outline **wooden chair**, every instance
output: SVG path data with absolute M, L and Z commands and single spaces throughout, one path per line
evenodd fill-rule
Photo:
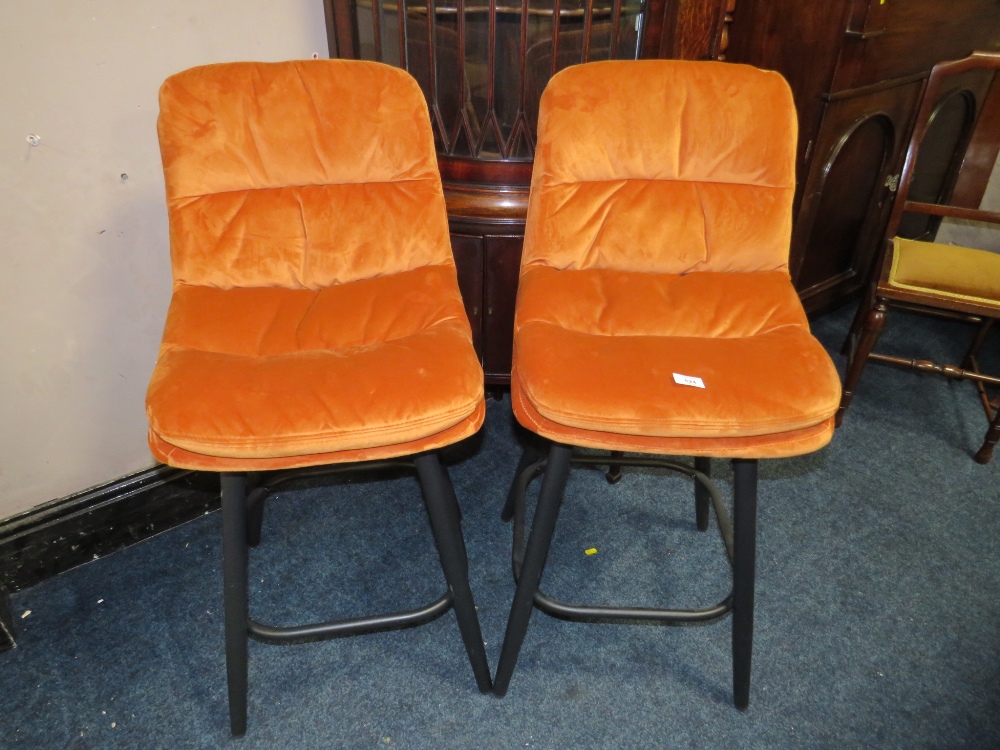
M 731 613 L 734 705 L 744 709 L 749 703 L 753 617 L 758 460 L 815 452 L 830 440 L 841 388 L 831 359 L 812 335 L 787 270 L 794 184 L 796 117 L 790 90 L 780 75 L 744 66 L 712 62 L 610 61 L 568 67 L 552 77 L 542 97 L 515 324 L 511 403 L 519 424 L 551 443 L 546 451 L 525 450 L 502 516 L 515 519 L 513 559 L 517 586 L 493 688 L 501 696 L 508 688 L 534 606 L 558 617 L 584 621 L 711 622 Z M 579 464 L 655 466 L 694 477 L 696 528 L 707 530 L 710 507 L 714 509 L 734 578 L 731 593 L 715 606 L 691 610 L 566 604 L 544 594 L 539 587 L 570 467 Z M 710 458 L 732 459 L 735 478 L 733 521 L 711 477 Z M 524 545 L 524 494 L 531 479 L 544 474 L 530 535 Z M 574 446 L 612 452 L 610 456 L 574 454 Z M 694 455 L 694 465 L 665 458 Z
M 490 675 L 470 587 L 458 503 L 436 451 L 476 433 L 484 419 L 483 380 L 457 283 L 427 107 L 417 83 L 405 71 L 371 62 L 321 60 L 281 63 L 232 63 L 195 68 L 168 78 L 160 91 L 159 135 L 166 183 L 174 288 L 159 356 L 147 394 L 150 448 L 157 459 L 172 466 L 221 473 L 227 673 L 232 734 L 243 735 L 247 719 L 248 637 L 271 643 L 295 643 L 404 627 L 431 620 L 453 607 L 479 690 L 490 691 Z M 416 609 L 299 626 L 270 626 L 249 617 L 247 548 L 259 542 L 264 497 L 296 468 L 313 473 L 403 465 L 418 474 L 448 590 L 436 600 Z M 390 522 L 375 514 L 371 523 Z
M 1000 378 L 980 371 L 978 356 L 1000 312 L 1000 254 L 983 250 L 931 242 L 942 216 L 1000 225 L 1000 213 L 950 204 L 955 175 L 946 182 L 937 200 L 915 200 L 910 197 L 919 170 L 921 147 L 939 109 L 947 99 L 958 97 L 967 102 L 965 127 L 951 164 L 961 166 L 966 149 L 977 137 L 977 128 L 987 125 L 971 96 L 959 85 L 959 77 L 974 71 L 986 71 L 994 74 L 1000 67 L 1000 53 L 975 53 L 966 59 L 937 64 L 930 74 L 909 144 L 895 202 L 886 230 L 884 251 L 877 278 L 859 308 L 844 348 L 849 356 L 837 420 L 839 426 L 853 397 L 863 370 L 869 360 L 885 363 L 960 380 L 974 380 L 990 423 L 983 443 L 973 458 L 982 465 L 989 462 L 1000 435 L 1000 410 L 992 403 L 985 386 L 1000 386 Z M 872 352 L 884 327 L 889 307 L 969 321 L 977 327 L 969 348 L 959 365 L 944 364 Z M 917 239 L 899 236 L 906 216 L 919 215 L 930 218 L 929 230 Z

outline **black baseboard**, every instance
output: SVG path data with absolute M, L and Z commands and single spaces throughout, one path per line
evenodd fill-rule
M 40 506 L 0 522 L 0 592 L 13 593 L 85 563 L 102 557 L 218 508 L 220 503 L 218 474 L 187 471 L 158 466 Z
M 15 647 L 13 624 L 8 593 L 0 587 L 0 653 Z

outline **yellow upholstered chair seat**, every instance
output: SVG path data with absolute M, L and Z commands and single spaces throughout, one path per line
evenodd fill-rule
M 936 243 L 924 242 L 895 237 L 893 241 L 893 255 L 888 280 L 889 285 L 901 289 L 928 293 L 952 298 L 957 301 L 970 302 L 990 306 L 1000 311 L 1000 254 L 990 251 Z

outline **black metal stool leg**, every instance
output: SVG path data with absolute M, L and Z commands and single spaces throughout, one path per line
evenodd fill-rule
M 707 531 L 709 523 L 709 508 L 711 500 L 711 496 L 708 490 L 701 482 L 696 480 L 695 487 L 696 523 L 698 531 Z M 695 457 L 695 469 L 703 474 L 707 477 L 711 477 L 711 461 L 709 457 Z
M 518 479 L 525 470 L 531 465 L 543 457 L 543 453 L 534 445 L 529 443 L 525 445 L 524 449 L 514 474 L 514 477 L 505 504 L 501 513 L 501 519 L 504 523 L 510 521 L 513 516 L 516 491 Z
M 493 693 L 501 698 L 506 693 L 527 629 L 533 607 L 535 593 L 538 589 L 542 572 L 555 527 L 569 471 L 572 448 L 554 442 L 550 449 L 549 456 L 533 522 L 527 544 L 513 603 L 509 617 L 499 663 L 494 680 Z
M 457 503 L 449 480 L 435 453 L 416 457 L 415 462 L 442 566 L 453 600 L 453 605 L 461 634 L 479 690 L 485 694 L 491 691 L 490 673 L 480 627 L 468 578 L 468 569 Z
M 461 531 L 461 524 L 463 519 L 460 505 L 457 498 L 451 478 L 446 466 L 440 462 L 439 457 L 439 464 L 443 481 L 443 486 L 447 505 L 454 508 L 455 516 L 459 526 L 458 542 L 463 562 L 465 566 L 467 577 L 468 559 L 467 550 L 464 539 L 464 535 Z
M 454 504 L 457 515 L 457 519 L 460 525 L 463 520 L 461 507 L 457 500 L 457 496 L 455 492 L 452 480 L 446 466 L 441 462 L 439 457 L 439 464 L 441 465 L 442 475 L 445 485 L 445 489 Z M 465 551 L 464 537 L 460 536 L 462 541 L 463 555 Z
M 757 487 L 757 461 L 749 459 L 734 459 L 732 463 L 734 472 L 734 533 L 732 638 L 734 705 L 740 709 L 746 709 L 749 704 L 753 633 Z
M 247 542 L 250 547 L 257 547 L 261 541 L 265 500 L 272 490 L 262 483 L 263 475 L 260 471 L 246 474 L 247 514 Z
M 245 735 L 247 722 L 248 632 L 248 571 L 246 479 L 242 474 L 223 473 L 221 478 L 222 494 L 225 637 L 229 708 L 232 735 L 237 737 Z
M 623 457 L 623 451 L 612 451 L 610 457 L 612 461 L 609 465 L 609 468 L 605 475 L 606 480 L 608 483 L 613 485 L 618 483 L 622 478 L 622 472 L 621 465 L 617 463 L 614 463 L 614 459 Z

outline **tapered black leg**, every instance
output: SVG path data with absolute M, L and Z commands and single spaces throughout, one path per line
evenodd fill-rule
M 479 690 L 485 694 L 491 691 L 490 673 L 480 627 L 468 578 L 468 569 L 459 516 L 459 509 L 444 469 L 435 454 L 425 454 L 416 458 L 415 462 L 442 566 L 453 600 L 453 604 L 460 631 Z
M 709 522 L 709 507 L 711 496 L 707 489 L 701 482 L 696 480 L 695 485 L 696 523 L 698 531 L 707 531 Z M 711 477 L 711 460 L 707 457 L 695 457 L 695 469 L 703 474 L 707 477 Z
M 462 516 L 461 507 L 458 501 L 451 478 L 446 466 L 440 463 L 440 457 L 438 462 L 443 483 L 443 490 L 445 494 L 445 499 L 447 507 L 454 509 L 456 521 L 458 525 L 458 531 L 457 542 L 459 546 L 467 577 L 468 559 L 467 550 L 464 539 L 464 535 L 461 530 Z
M 618 483 L 622 477 L 621 464 L 614 463 L 614 459 L 618 458 L 620 459 L 623 455 L 623 451 L 612 451 L 611 454 L 612 464 L 611 462 L 605 476 L 608 483 L 613 485 Z
M 463 519 L 461 507 L 457 500 L 457 498 L 451 478 L 446 466 L 441 463 L 442 475 L 445 486 L 445 490 L 454 503 L 454 505 L 457 515 L 457 519 L 460 525 Z M 464 537 L 460 536 L 462 538 L 463 554 L 465 549 L 464 544 Z
M 248 474 L 247 479 L 247 542 L 250 547 L 257 547 L 261 541 L 265 500 L 270 493 L 270 489 L 260 483 L 261 479 L 260 475 Z
M 536 462 L 543 457 L 543 453 L 534 445 L 528 442 L 525 446 L 514 474 L 514 477 L 505 504 L 501 513 L 501 519 L 504 523 L 510 521 L 513 516 L 518 480 L 522 473 L 532 464 Z
M 246 480 L 245 475 L 225 473 L 222 478 L 223 554 L 225 632 L 228 692 L 232 736 L 242 736 L 246 733 L 247 717 L 248 629 L 248 570 Z
M 542 572 L 556 523 L 569 471 L 572 448 L 555 442 L 551 447 L 533 522 L 526 547 L 513 603 L 509 617 L 493 688 L 494 694 L 501 698 L 506 693 L 527 629 L 533 607 L 534 596 L 539 586 Z
M 753 633 L 757 486 L 757 460 L 735 459 L 733 463 L 734 477 L 734 535 L 732 641 L 734 705 L 741 710 L 749 705 Z

